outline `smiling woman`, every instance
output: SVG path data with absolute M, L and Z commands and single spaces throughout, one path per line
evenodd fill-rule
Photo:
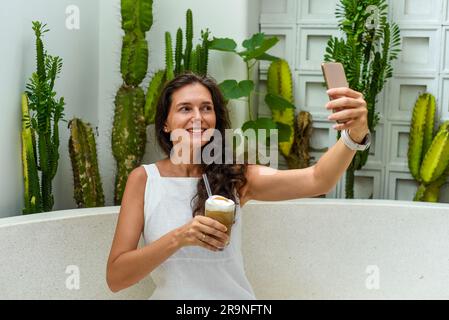
M 241 252 L 242 240 L 241 208 L 250 200 L 263 200 L 274 201 L 295 199 L 320 195 L 327 192 L 333 187 L 349 165 L 355 152 L 340 140 L 313 167 L 291 170 L 278 170 L 263 166 L 247 164 L 225 164 L 225 153 L 216 155 L 220 161 L 209 163 L 199 162 L 178 163 L 173 160 L 173 152 L 183 141 L 172 139 L 175 129 L 189 134 L 187 151 L 191 160 L 214 140 L 205 139 L 204 129 L 215 129 L 225 137 L 225 130 L 230 127 L 228 115 L 223 98 L 215 81 L 208 77 L 187 73 L 178 76 L 166 84 L 160 96 L 156 114 L 155 126 L 158 142 L 168 158 L 135 169 L 128 178 L 107 268 L 107 282 L 112 291 L 116 292 L 137 283 L 150 273 L 157 287 L 150 299 L 256 299 L 253 290 L 246 276 Z M 353 120 L 350 125 L 351 133 L 356 140 L 367 133 L 366 114 L 366 105 L 360 93 L 347 89 L 335 89 L 340 98 L 333 101 L 329 108 L 339 105 Z M 208 195 L 203 181 L 199 178 L 203 173 L 208 177 L 212 193 L 232 200 L 236 203 L 234 223 L 229 237 L 226 226 L 211 218 L 204 215 L 205 205 Z M 145 246 L 138 250 L 137 246 L 141 232 L 145 240 Z
M 233 164 L 195 164 L 191 162 L 175 165 L 169 156 L 176 147 L 183 142 L 172 138 L 175 131 L 183 131 L 194 139 L 187 139 L 190 160 L 211 142 L 203 136 L 203 130 L 214 129 L 225 137 L 225 130 L 230 128 L 229 118 L 222 95 L 215 81 L 208 77 L 201 77 L 191 73 L 187 73 L 176 77 L 166 85 L 160 96 L 155 119 L 155 128 L 158 141 L 167 158 L 158 162 L 138 168 L 131 173 L 125 191 L 115 235 L 108 262 L 107 280 L 110 288 L 115 292 L 135 284 L 151 272 L 157 287 L 151 298 L 156 299 L 255 299 L 255 295 L 243 269 L 243 262 L 241 254 L 241 232 L 240 207 L 237 205 L 231 240 L 226 233 L 226 226 L 204 215 L 204 206 L 208 195 L 200 177 L 203 173 L 207 174 L 214 194 L 220 195 L 239 203 L 239 195 L 237 191 L 245 184 L 245 165 Z M 138 238 L 143 231 L 146 247 L 137 250 Z M 224 155 L 218 155 L 224 162 Z M 182 288 L 175 284 L 182 283 Z

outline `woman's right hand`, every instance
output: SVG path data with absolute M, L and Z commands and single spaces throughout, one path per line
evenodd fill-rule
M 188 223 L 183 226 L 179 229 L 178 237 L 181 247 L 188 246 L 199 246 L 214 251 L 220 251 L 226 246 L 229 241 L 229 236 L 225 233 L 227 229 L 226 226 L 211 218 L 200 215 L 197 215 Z

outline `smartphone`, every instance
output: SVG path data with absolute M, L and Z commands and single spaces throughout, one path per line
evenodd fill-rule
M 343 65 L 340 63 L 330 62 L 328 63 L 322 63 L 321 66 L 327 89 L 342 87 L 349 87 L 345 73 Z M 341 111 L 341 107 L 336 109 L 332 109 L 333 112 Z M 344 123 L 348 120 L 344 121 L 338 120 L 337 123 Z

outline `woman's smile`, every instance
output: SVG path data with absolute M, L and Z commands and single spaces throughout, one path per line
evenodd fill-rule
M 187 130 L 191 136 L 202 136 L 207 129 L 205 128 L 198 128 L 200 129 L 194 128 L 189 128 L 191 129 L 187 129 Z

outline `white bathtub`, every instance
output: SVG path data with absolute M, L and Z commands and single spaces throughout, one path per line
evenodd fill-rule
M 356 200 L 303 199 L 283 202 L 250 202 L 243 209 L 243 251 L 247 274 L 259 299 L 449 299 L 449 205 L 383 200 Z M 0 219 L 0 299 L 147 299 L 154 288 L 150 276 L 133 287 L 115 294 L 109 291 L 105 281 L 105 268 L 114 231 L 119 207 L 108 207 L 95 209 L 79 209 Z M 79 285 L 74 279 L 79 270 Z

